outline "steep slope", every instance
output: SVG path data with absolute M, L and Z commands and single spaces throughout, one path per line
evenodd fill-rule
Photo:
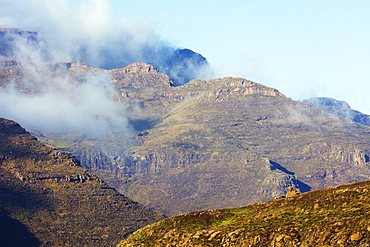
M 369 246 L 370 234 L 370 205 L 369 201 L 370 181 L 344 185 L 332 188 L 304 193 L 296 196 L 259 203 L 240 208 L 224 209 L 218 209 L 188 213 L 169 218 L 139 230 L 118 245 L 119 247 L 158 246 L 268 246 L 292 247 L 301 246 Z
M 0 118 L 0 233 L 2 246 L 111 246 L 137 229 L 164 218 L 161 214 L 152 211 L 120 194 L 97 177 L 79 165 L 78 161 L 69 153 L 59 151 L 44 145 L 39 142 L 15 122 Z

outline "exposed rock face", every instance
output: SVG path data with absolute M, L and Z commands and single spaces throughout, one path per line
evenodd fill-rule
M 1 242 L 3 246 L 92 246 L 114 246 L 122 237 L 126 237 L 136 229 L 164 218 L 163 215 L 150 210 L 120 194 L 96 176 L 82 167 L 73 155 L 43 145 L 15 122 L 0 118 L 0 230 Z
M 297 246 L 368 246 L 370 237 L 369 216 L 369 202 L 367 198 L 370 191 L 370 181 L 350 184 L 333 188 L 305 193 L 286 198 L 260 203 L 240 208 L 211 210 L 188 213 L 169 218 L 139 230 L 117 246 L 121 247 L 144 246 L 261 246 L 278 247 Z
M 363 150 L 356 148 L 346 147 L 334 145 L 330 149 L 330 150 L 325 158 L 326 160 L 331 161 L 338 161 L 342 164 L 351 164 L 355 166 L 364 166 L 368 165 L 369 161 L 369 157 L 367 153 Z
M 145 63 L 134 63 L 126 67 L 117 69 L 110 70 L 113 76 L 112 82 L 122 84 L 126 87 L 139 88 L 145 87 L 164 86 L 174 86 L 175 84 L 173 80 L 168 76 L 161 73 L 153 66 Z
M 8 67 L 17 65 L 17 63 L 13 58 L 9 58 L 4 56 L 0 56 L 0 67 Z
M 228 94 L 231 95 L 240 95 L 244 96 L 249 95 L 260 95 L 277 97 L 277 96 L 281 97 L 285 97 L 285 96 L 275 89 L 267 87 L 257 83 L 243 79 L 244 78 L 233 78 L 229 77 L 231 78 L 224 78 L 225 83 L 221 84 L 221 89 L 216 90 L 210 93 L 209 97 L 213 96 L 220 97 Z M 219 79 L 214 80 L 219 82 Z M 212 83 L 212 80 L 209 82 Z

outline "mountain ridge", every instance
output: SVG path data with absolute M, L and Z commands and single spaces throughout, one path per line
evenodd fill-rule
M 243 174 L 246 180 L 250 180 L 253 172 L 262 175 L 265 179 L 251 180 L 263 187 L 248 193 L 269 194 L 270 199 L 276 196 L 288 187 L 300 185 L 303 191 L 323 186 L 320 181 L 326 180 L 329 184 L 336 185 L 334 181 L 347 177 L 351 180 L 365 180 L 368 176 L 368 154 L 355 147 L 348 146 L 349 150 L 336 144 L 330 136 L 340 129 L 341 121 L 334 121 L 331 117 L 303 104 L 290 100 L 276 90 L 238 78 L 221 78 L 206 82 L 197 80 L 183 86 L 171 89 L 178 95 L 185 88 L 191 88 L 184 91 L 189 95 L 179 107 L 169 111 L 159 123 L 147 131 L 143 143 L 134 150 L 133 158 L 137 168 L 143 166 L 147 179 L 139 173 L 137 179 L 133 178 L 123 189 L 129 196 L 141 200 L 151 207 L 158 208 L 159 205 L 154 206 L 156 194 L 148 191 L 159 186 L 165 191 L 170 191 L 167 195 L 158 191 L 157 193 L 174 202 L 179 200 L 190 192 L 196 194 L 205 193 L 203 198 L 207 198 L 209 204 L 217 205 L 209 199 L 216 196 L 227 198 L 231 195 L 227 190 L 218 190 L 224 185 L 221 178 L 226 179 L 226 183 L 233 184 L 233 193 L 243 193 L 232 199 L 233 203 L 240 199 L 239 205 L 249 204 L 244 198 L 255 198 L 255 202 L 268 199 L 257 195 L 249 196 L 240 191 L 250 186 L 232 177 L 226 178 L 226 174 L 236 174 L 229 169 L 232 163 L 239 172 L 237 177 Z M 341 175 L 336 177 L 335 168 L 328 168 L 338 162 L 350 168 L 356 159 L 363 175 L 356 175 L 344 171 L 348 168 L 340 168 Z M 304 168 L 303 164 L 309 162 L 316 166 L 316 162 L 325 163 L 323 173 L 304 175 L 310 172 L 308 167 Z M 367 135 L 368 129 L 344 122 L 355 132 L 357 128 Z M 175 188 L 180 184 L 180 192 L 171 189 L 164 181 L 171 181 L 170 184 Z M 162 211 L 170 216 L 181 212 Z M 141 190 L 144 194 L 138 193 L 139 184 L 146 186 Z M 364 135 L 356 144 L 366 143 Z M 292 165 L 301 162 L 299 171 Z M 224 206 L 230 202 L 220 198 L 218 202 L 224 201 Z M 167 175 L 161 174 L 164 169 L 169 169 Z M 224 167 L 219 171 L 210 167 Z M 185 199 L 183 205 L 191 205 Z M 343 132 L 332 135 L 340 137 Z M 189 195 L 191 201 L 198 200 L 193 197 Z M 283 152 L 285 161 L 280 161 Z M 317 143 L 317 137 L 324 140 Z M 305 157 L 296 157 L 300 153 Z M 196 208 L 203 199 L 199 199 Z M 295 137 L 301 134 L 303 138 Z M 247 175 L 248 169 L 252 173 Z M 294 142 L 300 146 L 295 147 Z M 292 150 L 297 150 L 295 155 Z M 163 180 L 158 178 L 163 175 Z M 245 85 L 245 89 L 239 86 Z M 190 211 L 198 208 L 185 210 Z

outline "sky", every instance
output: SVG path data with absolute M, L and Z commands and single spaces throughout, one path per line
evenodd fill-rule
M 124 52 L 128 57 L 145 55 L 144 51 L 149 47 L 154 49 L 171 47 L 188 48 L 205 56 L 214 72 L 213 77 L 242 77 L 277 89 L 292 99 L 297 100 L 318 96 L 329 97 L 346 101 L 354 109 L 370 114 L 370 106 L 367 94 L 370 90 L 370 14 L 370 0 L 309 0 L 230 0 L 226 1 L 216 0 L 192 0 L 162 1 L 140 0 L 133 1 L 119 0 L 0 0 L 0 26 L 18 27 L 29 30 L 40 31 L 54 38 L 52 45 L 55 51 L 54 56 L 65 60 L 78 59 L 72 55 L 77 53 L 76 47 L 80 47 L 83 40 L 90 49 L 92 59 L 100 57 L 102 47 L 114 47 L 107 51 L 113 54 L 118 49 L 130 48 Z
M 308 1 L 298 0 L 234 0 L 222 1 L 218 0 L 154 1 L 148 0 L 126 1 L 114 0 L 110 2 L 119 15 L 149 23 L 160 34 L 161 38 L 178 46 L 190 48 L 206 57 L 213 68 L 217 77 L 231 76 L 245 78 L 277 89 L 289 97 L 296 100 L 317 96 L 334 98 L 346 101 L 354 109 L 370 114 L 370 104 L 368 95 L 370 88 L 370 1 L 362 0 L 312 0 Z

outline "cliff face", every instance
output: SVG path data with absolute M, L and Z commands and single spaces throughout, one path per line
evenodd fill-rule
M 126 240 L 121 242 L 118 246 L 126 247 L 133 246 L 267 246 L 271 247 L 300 246 L 368 246 L 370 237 L 369 216 L 369 204 L 368 197 L 370 189 L 370 181 L 345 185 L 323 190 L 315 191 L 280 199 L 255 204 L 240 208 L 228 209 L 218 209 L 188 213 L 169 218 L 144 228 L 137 231 Z
M 152 211 L 120 194 L 113 188 L 109 186 L 96 176 L 82 167 L 72 154 L 56 150 L 42 144 L 17 124 L 11 120 L 0 119 L 0 230 L 1 243 L 5 246 L 84 246 L 88 245 L 109 246 L 117 244 L 120 239 L 127 236 L 135 230 L 148 224 L 153 223 L 164 218 L 161 214 Z

